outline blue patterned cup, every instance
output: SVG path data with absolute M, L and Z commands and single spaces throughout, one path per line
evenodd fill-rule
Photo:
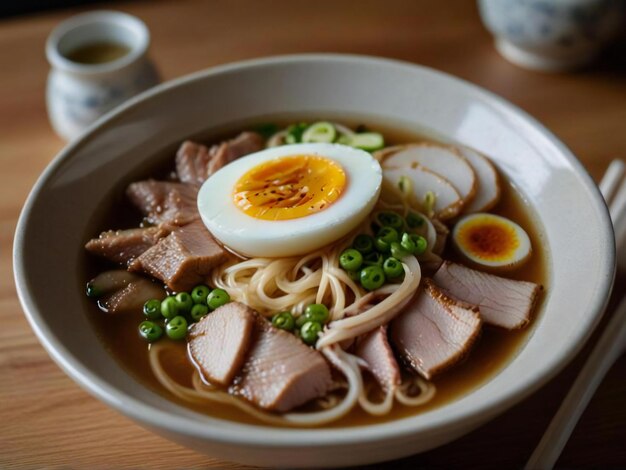
M 625 0 L 479 0 L 478 3 L 483 23 L 494 36 L 496 47 L 503 56 L 515 64 L 532 69 L 548 71 L 558 71 L 572 69 L 589 63 L 606 44 L 612 39 L 624 24 Z
M 52 68 L 48 76 L 47 91 L 47 106 L 49 118 L 54 129 L 60 136 L 68 140 L 74 139 L 101 116 L 131 97 L 159 83 L 158 73 L 147 55 L 150 39 L 149 31 L 143 22 L 137 18 L 124 13 L 111 11 L 96 11 L 75 16 L 67 20 L 54 29 L 46 42 L 46 55 Z M 72 52 L 85 46 L 112 44 L 125 52 L 115 59 L 98 63 L 89 63 L 73 60 Z

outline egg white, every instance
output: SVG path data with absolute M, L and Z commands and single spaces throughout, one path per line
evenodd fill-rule
M 334 242 L 354 229 L 370 214 L 380 195 L 382 179 L 382 171 L 379 163 L 367 152 L 343 145 L 318 143 L 320 144 L 296 144 L 270 148 L 242 157 L 227 165 L 211 176 L 202 186 L 198 195 L 198 207 L 202 220 L 213 236 L 233 251 L 249 257 L 285 257 L 306 254 Z M 346 175 L 346 184 L 340 197 L 324 210 L 307 216 L 294 219 L 273 221 L 254 218 L 241 211 L 233 202 L 233 189 L 238 180 L 248 171 L 258 165 L 277 158 L 299 155 L 314 155 L 332 160 L 341 166 Z

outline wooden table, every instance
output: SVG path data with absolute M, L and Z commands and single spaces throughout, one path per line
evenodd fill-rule
M 166 79 L 225 62 L 254 57 L 297 52 L 330 51 L 378 55 L 420 63 L 460 76 L 507 98 L 544 122 L 578 155 L 595 179 L 599 179 L 609 161 L 616 156 L 626 157 L 626 43 L 616 45 L 593 68 L 572 74 L 552 75 L 525 71 L 504 61 L 493 49 L 490 37 L 479 22 L 474 2 L 463 0 L 441 2 L 410 0 L 335 2 L 331 0 L 229 1 L 222 0 L 119 3 L 102 6 L 120 9 L 143 18 L 153 34 L 152 55 Z M 64 143 L 51 131 L 46 116 L 44 94 L 48 66 L 44 57 L 44 40 L 54 25 L 76 11 L 66 11 L 0 21 L 0 270 L 0 468 L 124 468 L 140 466 L 154 468 L 243 468 L 192 452 L 148 432 L 85 393 L 59 370 L 40 346 L 22 314 L 12 279 L 11 253 L 14 228 L 23 202 L 36 178 Z M 389 464 L 388 468 L 440 467 L 519 468 L 527 459 L 589 352 L 589 344 L 571 365 L 538 393 L 473 433 L 439 449 Z M 622 358 L 604 381 L 558 462 L 563 467 L 626 467 L 626 360 Z

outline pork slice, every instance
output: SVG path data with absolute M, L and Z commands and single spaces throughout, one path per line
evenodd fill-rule
M 148 279 L 139 277 L 139 278 L 130 282 L 123 287 L 104 297 L 98 300 L 98 304 L 101 310 L 111 314 L 134 313 L 140 313 L 145 302 L 155 298 L 161 300 L 165 298 L 166 294 L 164 288 Z
M 264 140 L 262 136 L 253 132 L 243 132 L 233 139 L 209 147 L 190 141 L 185 141 L 178 150 L 176 157 L 176 171 L 180 180 L 185 183 L 200 185 L 210 176 L 222 167 L 236 159 L 264 148 Z
M 198 186 L 173 182 L 150 180 L 131 183 L 127 189 L 127 195 L 131 201 L 152 224 L 170 224 L 176 226 L 181 226 L 199 219 L 197 203 Z
M 471 269 L 462 265 L 445 261 L 433 277 L 434 282 L 449 295 L 455 298 L 478 306 L 483 322 L 508 329 L 516 329 L 525 326 L 530 320 L 531 314 L 542 287 L 536 283 L 509 279 Z
M 428 379 L 454 365 L 468 353 L 478 336 L 481 328 L 481 322 L 477 307 L 462 303 L 447 296 L 429 280 L 425 279 L 423 288 L 408 307 L 391 322 L 391 341 L 402 358 L 422 376 Z
M 255 312 L 245 305 L 237 302 L 230 302 L 214 311 L 192 326 L 189 333 L 188 350 L 193 362 L 204 378 L 211 383 L 223 385 L 229 385 L 242 366 L 247 352 L 250 346 L 255 320 Z
M 383 325 L 358 339 L 355 350 L 355 354 L 366 362 L 370 371 L 384 390 L 390 390 L 401 383 L 400 369 L 388 341 L 387 332 L 387 325 Z
M 265 145 L 264 139 L 260 134 L 253 132 L 243 132 L 235 138 L 220 144 L 215 150 L 211 158 L 208 163 L 207 170 L 207 178 L 213 174 L 224 166 L 238 158 L 263 149 Z
M 216 146 L 210 149 L 204 145 L 189 141 L 185 141 L 178 150 L 175 161 L 177 175 L 181 182 L 190 184 L 201 185 L 207 178 L 208 163 L 217 150 Z
M 226 261 L 228 255 L 226 251 L 213 237 L 201 221 L 195 221 L 174 231 L 136 258 L 129 266 L 129 271 L 142 271 L 164 282 L 172 291 L 185 291 L 206 280 L 212 268 Z
M 307 346 L 292 334 L 274 327 L 266 320 L 257 316 L 253 343 L 240 374 L 231 390 L 263 409 L 280 412 L 286 412 L 328 392 L 332 384 L 330 367 L 319 352 Z
M 126 265 L 158 242 L 162 238 L 168 234 L 168 230 L 162 227 L 151 227 L 147 228 L 137 228 L 122 230 L 113 230 L 102 232 L 98 237 L 88 241 L 85 247 L 88 251 L 94 254 L 105 258 L 115 263 Z

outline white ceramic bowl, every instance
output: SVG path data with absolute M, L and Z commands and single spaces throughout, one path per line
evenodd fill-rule
M 221 66 L 167 83 L 130 101 L 92 126 L 85 135 L 62 151 L 39 179 L 28 199 L 18 224 L 14 255 L 15 277 L 21 301 L 34 331 L 53 359 L 82 387 L 117 410 L 158 433 L 212 456 L 257 465 L 304 467 L 366 464 L 417 453 L 453 440 L 499 414 L 541 386 L 571 359 L 588 337 L 604 309 L 614 275 L 614 242 L 607 210 L 596 186 L 569 150 L 536 121 L 507 102 L 471 84 L 427 68 L 383 59 L 337 55 L 307 55 L 265 59 Z M 423 127 L 488 153 L 534 207 L 544 229 L 544 241 L 549 248 L 549 286 L 544 310 L 527 344 L 503 371 L 481 387 L 454 402 L 424 414 L 384 424 L 340 429 L 287 430 L 227 422 L 196 413 L 166 400 L 130 377 L 103 348 L 85 313 L 86 302 L 80 268 L 85 240 L 93 235 L 92 222 L 102 216 L 98 208 L 110 197 L 123 191 L 119 180 L 145 166 L 157 152 L 207 128 L 274 113 L 360 116 Z

